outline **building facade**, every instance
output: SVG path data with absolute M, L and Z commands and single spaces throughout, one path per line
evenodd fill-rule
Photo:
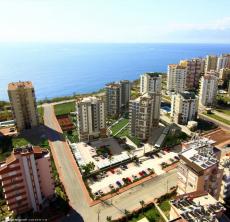
M 186 88 L 189 90 L 193 89 L 197 89 L 199 85 L 199 82 L 201 75 L 204 71 L 204 60 L 201 58 L 193 58 L 195 59 L 187 60 L 182 60 L 180 61 L 180 65 L 186 67 L 187 72 L 186 79 Z
M 76 105 L 76 109 L 78 124 L 79 140 L 82 141 L 89 141 L 95 138 L 102 137 L 106 137 L 106 113 L 105 104 L 101 99 L 94 97 L 87 97 L 77 101 Z
M 43 149 L 39 147 L 28 146 L 25 148 L 18 148 L 13 150 L 12 155 L 7 158 L 5 162 L 0 164 L 0 179 L 3 190 L 4 195 L 9 210 L 17 214 L 23 213 L 28 211 L 32 209 L 34 211 L 39 211 L 42 209 L 42 205 L 45 200 L 53 197 L 54 193 L 54 182 L 52 178 L 52 172 L 50 160 L 50 154 L 47 149 Z
M 208 55 L 207 57 L 206 55 L 205 66 L 205 73 L 211 70 L 216 70 L 217 68 L 217 62 L 218 58 L 219 57 L 215 56 Z
M 36 100 L 34 88 L 31 82 L 29 81 L 25 81 L 27 82 L 20 82 L 10 83 L 8 86 L 8 93 L 10 102 L 12 107 L 12 111 L 16 124 L 18 131 L 20 131 L 24 129 L 28 129 L 39 125 L 39 120 L 38 116 Z
M 113 117 L 117 117 L 121 114 L 122 110 L 122 108 L 126 107 L 128 104 L 130 99 L 131 85 L 129 81 L 127 80 L 123 80 L 119 82 L 115 82 L 107 84 L 105 88 L 106 88 L 106 103 L 107 115 Z
M 130 100 L 129 109 L 129 126 L 130 134 L 133 136 L 137 137 L 142 140 L 147 140 L 150 136 L 153 129 L 154 128 L 158 126 L 160 117 L 160 110 L 161 94 L 156 93 L 152 94 L 151 95 L 147 93 L 134 100 Z
M 214 75 L 205 75 L 201 77 L 200 87 L 199 92 L 199 104 L 202 106 L 214 106 L 216 102 L 216 97 L 218 89 L 218 77 Z
M 216 148 L 205 140 L 201 138 L 199 138 L 189 142 L 179 155 L 180 160 L 178 166 L 178 193 L 183 194 L 198 191 L 202 192 L 205 191 L 209 193 L 218 200 L 221 188 L 221 182 L 223 174 L 223 169 L 219 166 L 219 162 L 221 154 L 220 150 Z
M 170 64 L 172 65 L 168 65 L 167 78 L 167 91 L 169 94 L 176 93 L 184 92 L 186 89 L 186 85 L 187 71 L 186 67 L 180 65 L 174 64 Z
M 217 67 L 216 69 L 218 72 L 222 69 L 226 68 L 230 68 L 230 54 L 223 54 L 219 56 L 217 62 Z
M 219 75 L 220 80 L 225 81 L 226 81 L 230 80 L 230 68 L 222 68 L 221 70 L 220 68 Z
M 189 121 L 196 120 L 198 111 L 198 98 L 195 94 L 195 93 L 185 91 L 185 92 L 177 94 L 172 96 L 171 101 L 171 108 L 172 106 L 171 114 L 171 118 L 173 121 L 174 122 L 180 124 L 187 124 L 188 122 Z
M 155 93 L 161 93 L 161 83 L 162 79 L 160 74 L 158 73 L 146 73 L 140 76 L 140 92 L 142 95 L 146 93 L 150 93 L 148 94 Z
M 222 159 L 221 164 L 224 170 L 223 177 L 222 181 L 220 194 L 219 199 L 222 203 L 225 203 L 230 201 L 230 160 L 229 155 L 230 155 L 229 153 L 228 156 L 226 156 Z

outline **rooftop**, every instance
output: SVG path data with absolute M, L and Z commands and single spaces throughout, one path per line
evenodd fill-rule
M 175 64 L 169 64 L 168 66 L 173 68 L 182 69 L 186 69 L 186 67 L 181 65 Z
M 154 72 L 147 72 L 142 75 L 149 75 L 151 77 L 157 77 L 161 76 L 162 73 Z
M 21 88 L 33 88 L 32 82 L 30 81 L 20 81 L 18 82 L 13 82 L 8 84 L 8 90 L 15 90 Z
M 221 203 L 219 202 L 209 194 L 206 192 L 192 192 L 194 193 L 190 193 L 178 196 L 173 200 L 172 199 L 171 204 L 175 209 L 180 216 L 186 221 L 192 222 L 199 221 L 203 221 L 216 222 L 225 210 L 225 209 Z
M 215 155 L 217 151 L 220 151 L 218 149 L 212 146 L 212 145 L 214 141 L 210 140 L 206 138 L 198 138 L 196 139 L 191 141 L 186 144 L 182 144 L 185 145 L 185 148 L 179 155 L 182 159 L 189 162 L 194 164 L 194 167 L 196 167 L 198 171 L 206 169 L 218 163 L 218 160 Z
M 194 92 L 193 92 L 183 91 L 185 92 L 181 92 L 180 95 L 185 99 L 196 99 L 196 96 Z
M 78 102 L 89 103 L 98 103 L 96 102 L 100 101 L 100 99 L 96 97 L 86 97 L 84 98 L 80 101 Z

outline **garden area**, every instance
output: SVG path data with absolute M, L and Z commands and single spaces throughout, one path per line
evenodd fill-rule
M 119 219 L 115 220 L 110 220 L 110 217 L 107 217 L 107 221 L 120 222 L 128 221 L 129 222 L 136 222 L 144 218 L 146 218 L 151 222 L 163 222 L 165 221 L 159 212 L 157 208 L 153 202 L 147 203 L 143 202 L 145 201 L 140 201 L 140 207 L 139 209 L 132 212 L 125 210 L 124 211 L 125 216 Z M 170 200 L 174 198 L 176 194 L 176 190 L 175 189 L 171 191 L 171 192 L 164 195 L 157 199 L 157 205 L 168 219 L 170 215 L 170 211 L 171 207 L 170 204 Z
M 42 124 L 43 124 L 44 108 L 41 106 L 37 108 L 39 117 L 39 123 Z
M 112 135 L 115 136 L 121 129 L 127 125 L 129 120 L 125 118 L 124 118 L 120 120 L 118 120 L 120 121 L 111 127 Z
M 75 102 L 67 102 L 69 103 L 65 103 L 54 105 L 55 114 L 58 115 L 69 114 L 71 112 L 75 112 L 76 108 L 75 107 Z
M 178 135 L 167 135 L 164 142 L 164 146 L 171 147 L 172 147 L 179 144 L 183 141 L 187 139 L 188 137 L 188 135 L 186 133 L 182 132 Z
M 205 115 L 216 120 L 224 123 L 228 125 L 230 125 L 230 121 L 227 119 L 225 119 L 225 118 L 218 115 L 212 113 L 210 114 L 204 113 L 204 115 Z
M 63 136 L 66 136 L 71 143 L 75 143 L 79 142 L 79 140 L 78 133 L 76 129 L 74 129 L 74 130 L 62 133 L 65 135 Z

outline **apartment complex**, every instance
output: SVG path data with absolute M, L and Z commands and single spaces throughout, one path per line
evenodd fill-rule
M 218 57 L 216 56 L 208 55 L 207 57 L 206 55 L 205 66 L 205 73 L 211 70 L 216 70 L 217 68 L 217 63 Z
M 211 194 L 214 198 L 218 199 L 220 194 L 221 186 L 221 182 L 223 174 L 223 169 L 219 165 L 220 156 L 221 151 L 212 145 L 212 141 L 208 141 L 208 139 L 202 138 L 196 138 L 183 145 L 184 149 L 182 151 L 179 155 L 180 159 L 178 166 L 178 193 L 183 194 L 198 191 L 202 192 L 206 191 Z
M 174 64 L 170 64 L 169 66 L 168 64 L 167 79 L 167 90 L 169 94 L 173 93 L 177 93 L 184 92 L 186 89 L 186 85 L 187 71 L 186 67 L 180 65 Z
M 89 141 L 95 138 L 100 137 L 105 137 L 106 135 L 106 115 L 105 104 L 101 99 L 94 97 L 87 97 L 77 101 L 76 105 L 76 109 L 78 124 L 79 140 L 82 141 Z
M 140 76 L 140 92 L 142 95 L 146 93 L 150 93 L 148 94 L 155 93 L 161 93 L 161 79 L 162 79 L 160 74 L 158 73 L 146 73 Z
M 147 140 L 149 137 L 153 128 L 158 126 L 160 117 L 160 107 L 161 97 L 160 93 L 149 94 L 147 93 L 134 100 L 130 100 L 129 107 L 129 126 L 130 134 L 137 137 L 142 140 Z
M 123 81 L 110 83 L 106 85 L 106 108 L 108 116 L 115 116 L 115 117 L 119 116 L 122 110 L 122 107 L 127 106 L 130 98 L 131 85 L 129 81 L 127 80 L 121 80 Z
M 220 68 L 219 75 L 220 80 L 225 81 L 226 81 L 230 80 L 230 68 L 222 68 L 221 70 Z
M 47 199 L 52 198 L 54 193 L 54 183 L 52 178 L 52 174 L 50 160 L 50 154 L 47 149 L 43 149 L 39 147 L 26 146 L 28 147 L 14 149 L 10 156 L 6 160 L 6 161 L 0 164 L 0 179 L 4 194 L 9 210 L 17 214 L 25 212 L 32 209 L 32 210 L 37 211 L 41 210 L 43 202 Z
M 199 85 L 199 81 L 202 73 L 204 73 L 204 68 L 205 60 L 201 58 L 193 58 L 195 59 L 186 60 L 182 60 L 180 61 L 180 65 L 186 67 L 187 72 L 186 79 L 186 88 L 189 90 L 193 89 L 197 89 Z
M 230 200 L 230 160 L 229 156 L 230 155 L 226 156 L 222 159 L 221 164 L 221 165 L 223 168 L 224 169 L 222 181 L 220 194 L 219 199 L 222 203 L 226 203 L 225 202 Z
M 218 88 L 218 77 L 214 75 L 205 75 L 201 77 L 201 80 L 199 92 L 199 102 L 201 106 L 212 106 L 214 105 L 216 101 L 216 97 Z
M 227 218 L 224 215 L 225 210 L 226 210 L 224 206 L 218 201 L 209 194 L 206 192 L 192 192 L 186 194 L 177 196 L 175 199 L 170 201 L 171 208 L 170 211 L 170 221 L 187 222 L 202 222 L 200 221 L 215 222 L 222 221 L 221 219 Z M 225 221 L 227 220 L 222 220 Z
M 185 91 L 186 92 L 175 94 L 177 95 L 173 95 L 171 99 L 171 108 L 172 106 L 171 114 L 171 118 L 173 121 L 174 122 L 180 124 L 186 124 L 189 122 L 187 121 L 196 120 L 198 111 L 198 97 L 193 92 L 189 92 Z
M 217 66 L 216 70 L 219 72 L 221 69 L 226 68 L 230 68 L 230 54 L 223 54 L 219 56 L 217 62 Z
M 33 84 L 29 81 L 25 81 L 27 82 L 13 82 L 8 85 L 8 92 L 9 98 L 12 108 L 13 115 L 16 122 L 16 126 L 19 131 L 37 126 L 39 123 L 35 94 Z

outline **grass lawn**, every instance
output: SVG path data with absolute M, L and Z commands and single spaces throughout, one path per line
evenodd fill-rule
M 127 137 L 135 144 L 139 147 L 141 142 L 138 138 L 134 137 L 133 137 L 130 135 L 128 127 L 125 127 L 122 131 L 117 134 L 116 137 L 125 137 L 126 136 Z
M 159 213 L 155 207 L 153 207 L 145 211 L 144 212 L 144 216 L 143 214 L 139 214 L 136 216 L 134 215 L 131 220 L 128 221 L 130 222 L 136 222 L 140 220 L 145 217 L 151 222 L 162 222 L 164 221 L 161 217 Z
M 168 200 L 166 200 L 162 202 L 159 204 L 159 206 L 164 213 L 167 218 L 169 218 L 170 214 L 170 210 L 171 208 L 170 204 Z
M 118 123 L 111 127 L 112 134 L 113 136 L 116 135 L 117 132 L 126 125 L 127 125 L 128 121 L 128 119 L 124 119 L 126 118 L 123 119 L 118 122 Z
M 224 109 L 216 109 L 216 111 L 223 113 L 230 116 L 230 110 Z
M 30 142 L 25 139 L 26 138 L 18 137 L 14 137 L 16 138 L 12 138 L 12 143 L 13 147 L 19 147 L 24 146 L 30 143 Z
M 130 136 L 129 135 L 129 131 L 128 127 L 125 127 L 125 128 L 115 136 L 120 137 Z
M 75 106 L 75 102 L 67 102 L 69 103 L 58 104 L 54 106 L 55 114 L 58 115 L 69 114 L 70 112 L 74 112 L 76 110 Z
M 44 109 L 41 105 L 40 107 L 37 108 L 39 117 L 39 123 L 41 123 L 42 125 L 43 121 Z
M 220 116 L 213 114 L 203 114 L 211 118 L 215 119 L 228 125 L 230 125 L 230 121 Z

